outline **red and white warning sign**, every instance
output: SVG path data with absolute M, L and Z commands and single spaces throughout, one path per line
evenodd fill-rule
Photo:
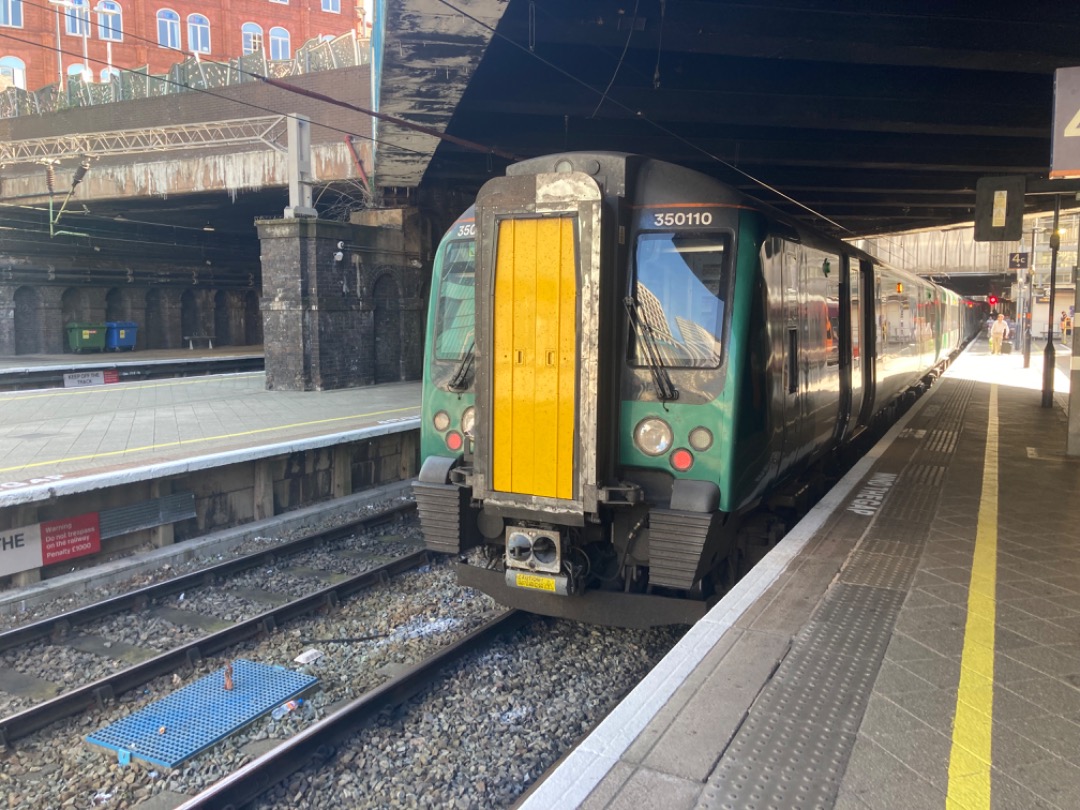
M 0 531 L 0 576 L 19 572 L 57 563 L 100 551 L 100 526 L 98 513 L 88 513 L 83 515 L 44 522 L 30 526 Z

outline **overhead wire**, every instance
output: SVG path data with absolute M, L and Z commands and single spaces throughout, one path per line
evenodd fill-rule
M 850 234 L 850 230 L 818 211 L 794 198 L 772 185 L 715 154 L 702 146 L 688 139 L 660 123 L 651 119 L 640 110 L 636 110 L 613 97 L 607 100 L 612 104 L 687 147 L 734 172 L 756 185 L 776 195 L 840 230 Z M 448 0 L 436 0 L 438 2 L 490 32 L 495 37 L 528 55 L 578 85 L 597 95 L 604 94 L 587 82 L 498 31 L 493 27 Z
M 522 51 L 573 82 L 600 96 L 600 104 L 605 100 L 682 144 L 743 177 L 755 185 L 772 193 L 845 232 L 849 230 L 820 212 L 792 197 L 781 190 L 647 116 L 642 112 L 608 96 L 608 90 L 602 91 L 536 53 L 534 47 L 522 45 L 448 0 L 437 1 L 489 32 L 495 37 Z M 479 144 L 371 110 L 259 74 L 241 70 L 244 74 L 280 89 L 403 126 L 473 150 L 514 160 L 519 156 L 483 144 Z M 291 116 L 261 105 L 226 96 L 164 77 L 151 77 L 155 80 L 277 115 Z M 0 30 L 1 37 L 99 64 L 108 64 L 104 60 L 93 58 L 42 43 L 23 39 Z M 421 154 L 427 153 L 319 122 L 311 121 L 316 125 L 354 137 L 365 139 L 388 147 Z M 27 0 L 23 1 L 29 5 L 51 10 L 51 6 Z M 131 38 L 143 40 L 161 47 L 156 40 L 131 34 Z M 187 53 L 179 49 L 168 48 L 182 54 Z M 629 44 L 629 37 L 623 51 L 623 57 Z M 92 25 L 87 14 L 86 25 Z M 112 66 L 116 69 L 137 72 Z

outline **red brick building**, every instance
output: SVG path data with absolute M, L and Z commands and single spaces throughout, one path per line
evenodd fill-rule
M 290 59 L 306 41 L 321 36 L 335 36 L 354 30 L 367 37 L 363 0 L 0 0 L 0 65 L 0 87 L 12 85 L 33 91 L 86 70 L 98 81 L 112 70 L 149 66 L 151 73 L 166 73 L 171 66 L 194 54 L 209 61 L 223 62 L 260 50 L 269 59 Z

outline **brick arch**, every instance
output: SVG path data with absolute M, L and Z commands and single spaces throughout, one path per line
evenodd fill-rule
M 43 343 L 43 326 L 41 315 L 43 301 L 39 290 L 34 287 L 24 286 L 16 289 L 14 295 L 14 347 L 16 355 L 44 353 L 45 349 Z
M 245 345 L 258 345 L 263 343 L 263 321 L 260 306 L 259 295 L 255 290 L 250 289 L 245 292 L 244 305 Z
M 61 319 L 64 327 L 73 322 L 89 322 L 92 318 L 90 297 L 87 288 L 66 288 L 61 297 Z

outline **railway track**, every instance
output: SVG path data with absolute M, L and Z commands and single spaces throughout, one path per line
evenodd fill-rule
M 675 641 L 665 633 L 598 629 L 567 622 L 529 621 L 515 633 L 506 633 L 520 618 L 501 617 L 492 624 L 493 602 L 481 594 L 459 587 L 448 560 L 407 553 L 401 559 L 300 595 L 213 632 L 201 633 L 105 678 L 96 678 L 0 720 L 7 746 L 0 748 L 0 789 L 12 810 L 70 805 L 132 808 L 159 794 L 166 804 L 215 807 L 254 802 L 261 807 L 337 806 L 382 808 L 394 804 L 387 796 L 432 796 L 437 806 L 453 805 L 464 789 L 468 806 L 505 807 L 592 727 Z M 319 681 L 299 709 L 278 719 L 263 715 L 172 770 L 132 758 L 130 766 L 119 766 L 116 753 L 83 739 L 239 658 L 294 670 L 297 654 L 316 645 L 324 656 L 302 670 Z M 418 530 L 409 524 L 390 525 L 410 512 L 404 508 L 223 563 L 0 634 L 0 663 L 25 645 L 50 648 L 99 631 L 102 622 L 147 623 L 141 618 L 162 602 L 202 609 L 200 593 L 221 591 L 205 583 L 241 584 L 246 577 L 267 578 L 264 587 L 298 567 L 289 557 L 297 549 L 318 561 L 351 555 L 345 537 L 364 525 L 385 524 L 375 530 L 395 543 L 418 543 Z M 355 542 L 369 551 L 383 542 L 369 537 Z
M 528 620 L 527 614 L 512 610 L 499 613 L 457 641 L 439 650 L 395 677 L 343 706 L 329 716 L 313 724 L 180 806 L 180 810 L 199 808 L 233 808 L 243 806 L 257 799 L 286 778 L 310 764 L 328 760 L 335 754 L 338 745 L 378 713 L 399 706 L 436 681 L 447 667 L 488 644 L 498 635 L 519 628 Z
M 0 719 L 0 745 L 5 746 L 54 722 L 77 714 L 92 706 L 104 707 L 107 702 L 160 676 L 191 668 L 199 661 L 250 639 L 268 634 L 300 616 L 333 607 L 352 594 L 406 571 L 430 563 L 430 555 L 422 550 L 398 558 L 264 610 L 251 617 L 203 635 L 76 688 Z M 230 581 L 239 575 L 314 549 L 323 548 L 400 519 L 414 510 L 412 504 L 399 504 L 384 511 L 332 529 L 321 531 L 169 580 L 160 582 L 87 606 L 0 633 L 0 653 L 8 653 L 41 642 L 60 644 L 72 639 L 75 629 L 130 612 L 144 614 L 168 597 Z M 174 612 L 168 615 L 180 622 L 185 619 Z M 106 640 L 104 650 L 113 649 Z M 196 613 L 189 620 L 198 621 Z

